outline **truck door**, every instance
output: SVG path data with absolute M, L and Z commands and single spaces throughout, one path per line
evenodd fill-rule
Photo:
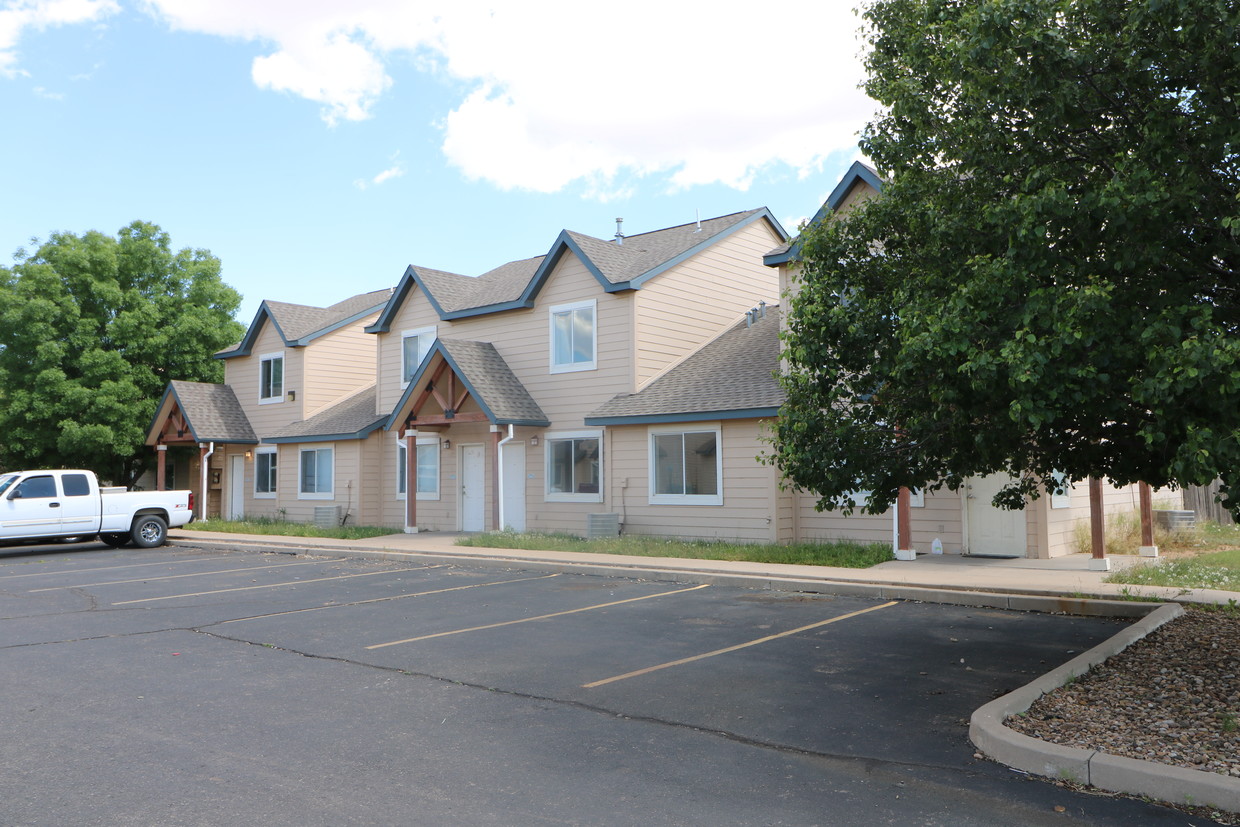
M 101 501 L 98 492 L 92 492 L 92 486 L 88 474 L 80 472 L 64 472 L 60 476 L 63 497 L 61 501 L 61 532 L 67 535 L 92 535 L 98 532 L 100 528 Z
M 27 477 L 8 490 L 0 501 L 0 536 L 7 538 L 35 537 L 60 534 L 61 504 L 54 475 L 40 474 Z

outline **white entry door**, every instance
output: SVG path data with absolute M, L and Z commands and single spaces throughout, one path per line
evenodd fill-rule
M 482 531 L 485 526 L 485 446 L 476 444 L 461 446 L 461 527 L 463 531 Z
M 526 481 L 525 458 L 525 442 L 511 442 L 504 445 L 502 458 L 503 466 L 501 489 L 503 498 L 502 520 L 504 529 L 520 532 L 525 531 L 525 497 Z
M 234 520 L 242 518 L 244 514 L 244 487 L 245 457 L 239 455 L 230 457 L 231 462 L 228 483 L 227 512 L 224 519 Z
M 967 529 L 967 553 L 980 556 L 1021 557 L 1026 556 L 1026 512 L 1022 510 L 1004 510 L 991 505 L 993 498 L 1002 487 L 1010 482 L 1011 478 L 1005 474 L 995 474 L 982 477 L 972 477 L 966 482 L 964 503 Z

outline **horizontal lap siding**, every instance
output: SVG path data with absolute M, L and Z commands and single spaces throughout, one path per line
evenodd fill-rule
M 376 315 L 315 339 L 303 350 L 305 369 L 304 390 L 286 384 L 285 391 L 297 389 L 299 397 L 305 393 L 305 418 L 375 382 L 376 349 L 377 341 L 374 335 L 365 333 L 363 327 L 377 319 Z
M 286 347 L 270 322 L 264 322 L 250 355 L 225 360 L 225 382 L 232 387 L 242 409 L 248 418 L 255 432 L 261 438 L 274 433 L 291 423 L 304 418 L 304 398 L 300 396 L 295 402 L 289 402 L 286 395 L 280 403 L 259 404 L 261 357 L 266 354 L 282 352 L 284 356 L 283 375 L 285 392 L 303 387 L 305 349 Z
M 366 334 L 377 339 L 377 356 L 376 379 L 378 386 L 378 414 L 390 413 L 404 392 L 401 382 L 402 374 L 402 331 L 437 326 L 437 336 L 455 336 L 459 338 L 470 338 L 458 332 L 449 332 L 448 327 L 451 323 L 441 322 L 422 289 L 414 287 L 410 290 L 392 322 L 387 333 L 377 334 Z
M 776 303 L 779 295 L 778 272 L 762 264 L 762 256 L 782 240 L 765 221 L 757 221 L 687 261 L 647 282 L 636 295 L 637 326 L 634 345 L 636 354 L 636 380 L 639 387 L 716 336 L 761 301 Z
M 811 494 L 801 493 L 799 497 L 800 509 L 798 515 L 801 540 L 845 540 L 866 543 L 892 544 L 893 538 L 893 514 L 891 509 L 879 515 L 868 515 L 855 510 L 852 516 L 845 517 L 838 511 L 818 511 L 814 508 L 817 498 Z M 915 550 L 929 552 L 936 537 L 941 541 L 945 552 L 959 553 L 963 544 L 959 495 L 952 492 L 939 491 L 925 494 L 923 507 L 910 509 L 911 544 Z

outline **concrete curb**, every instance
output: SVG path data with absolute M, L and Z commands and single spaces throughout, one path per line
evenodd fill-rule
M 467 564 L 491 568 L 521 568 L 539 571 L 634 577 L 647 580 L 729 585 L 748 589 L 860 597 L 888 600 L 895 599 L 983 608 L 1108 617 L 1138 618 L 1146 616 L 1156 605 L 1146 602 L 1070 597 L 1046 591 L 1013 589 L 1010 593 L 904 584 L 885 581 L 861 581 L 719 572 L 694 567 L 691 563 L 682 567 L 656 567 L 620 560 L 614 563 L 580 562 L 569 559 L 551 559 L 504 555 L 496 550 L 474 551 L 466 547 L 450 553 L 439 551 L 400 551 L 376 548 L 351 548 L 307 542 L 303 543 L 280 543 L 279 547 L 292 553 L 305 552 L 388 560 L 412 560 L 441 564 Z M 265 539 L 256 541 L 220 540 L 179 535 L 171 539 L 178 547 L 250 550 L 262 546 L 270 550 L 272 544 Z
M 1023 735 L 1002 725 L 1006 718 L 1027 711 L 1039 697 L 1064 685 L 1185 612 L 1181 604 L 1169 603 L 1160 606 L 1143 618 L 1106 641 L 1026 685 L 979 708 L 971 717 L 969 735 L 973 744 L 989 758 L 1016 769 L 1051 778 L 1087 784 L 1103 790 L 1145 796 L 1177 804 L 1212 807 L 1240 812 L 1240 780 L 1218 774 L 1111 755 L 1100 751 L 1061 746 Z

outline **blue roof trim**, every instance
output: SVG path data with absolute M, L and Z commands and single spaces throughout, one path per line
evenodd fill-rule
M 311 333 L 293 342 L 289 346 L 306 346 L 310 341 L 338 330 L 364 318 L 380 307 L 385 307 L 387 302 L 376 304 L 338 322 Z
M 881 193 L 883 188 L 883 181 L 874 171 L 860 161 L 854 161 L 823 204 L 808 223 L 808 226 L 816 225 L 834 213 L 852 190 L 860 182 L 864 182 Z M 776 266 L 799 259 L 800 243 L 798 237 L 786 251 L 778 254 L 763 256 L 763 263 L 767 266 Z
M 721 420 L 730 420 L 775 417 L 778 413 L 779 407 L 762 407 L 724 411 L 703 411 L 683 413 L 653 414 L 630 416 L 617 416 L 585 417 L 584 424 L 609 426 L 697 422 Z
M 696 245 L 636 278 L 625 283 L 625 287 L 638 289 L 652 278 L 684 262 L 718 242 L 762 219 L 766 220 L 783 240 L 788 241 L 789 235 L 767 207 L 763 207 L 748 219 L 734 224 L 704 239 Z
M 289 341 L 268 308 L 265 299 L 261 304 L 247 330 L 246 334 L 236 348 L 232 351 L 214 354 L 216 359 L 228 359 L 251 355 L 253 347 L 257 339 L 261 326 L 261 322 L 265 319 L 271 322 L 282 341 L 287 346 L 297 346 Z
M 366 333 L 385 333 L 390 331 L 391 324 L 407 296 L 414 286 L 418 286 L 427 297 L 433 308 L 442 321 L 447 318 L 441 306 L 419 277 L 416 268 L 412 265 L 408 265 L 398 284 L 375 323 L 365 328 Z
M 391 430 L 399 424 L 397 417 L 421 382 L 432 361 L 433 354 L 438 353 L 460 379 L 492 425 L 507 425 L 505 424 L 549 427 L 550 422 L 546 420 L 538 420 L 498 419 L 466 376 L 437 339 L 434 343 L 416 372 L 410 379 L 408 385 L 388 417 L 383 429 Z
M 381 418 L 368 427 L 352 433 L 326 434 L 280 437 L 264 437 L 261 442 L 277 444 L 304 443 L 342 441 L 365 439 L 372 433 L 382 427 L 385 421 Z

